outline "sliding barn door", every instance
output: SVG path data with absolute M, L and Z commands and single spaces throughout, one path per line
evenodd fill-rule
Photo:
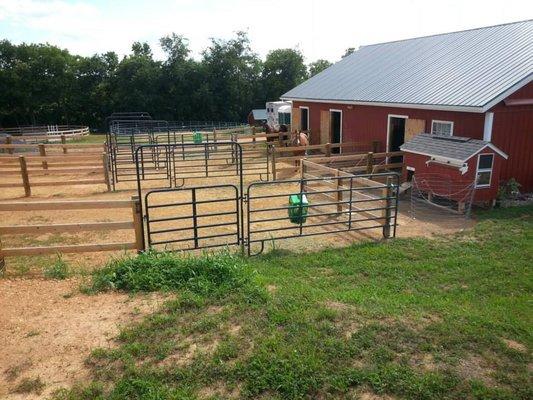
M 329 110 L 321 110 L 320 115 L 320 144 L 330 143 L 330 130 L 331 126 L 330 121 L 330 114 Z
M 291 119 L 291 131 L 300 130 L 301 130 L 301 112 L 300 108 L 292 108 Z
M 415 136 L 421 133 L 425 133 L 425 120 L 415 119 L 410 119 L 410 118 L 406 120 L 405 125 L 405 129 L 404 142 L 406 142 L 410 140 Z

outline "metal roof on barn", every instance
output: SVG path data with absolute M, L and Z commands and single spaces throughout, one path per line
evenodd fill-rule
M 402 145 L 400 148 L 403 151 L 434 157 L 438 157 L 455 160 L 461 162 L 465 162 L 480 151 L 487 147 L 492 149 L 506 159 L 507 155 L 491 143 L 486 141 L 463 137 L 428 134 L 420 134 L 415 136 L 410 140 Z
M 360 104 L 400 106 L 465 111 L 483 112 L 516 90 L 533 80 L 533 20 L 518 22 L 469 30 L 365 46 L 318 74 L 284 94 L 281 99 L 289 100 L 343 102 L 350 104 Z

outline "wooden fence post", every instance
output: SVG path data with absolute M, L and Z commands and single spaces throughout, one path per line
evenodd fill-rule
M 41 157 L 46 157 L 46 151 L 45 146 L 44 144 L 40 144 L 38 145 L 39 151 L 39 153 Z M 47 170 L 48 168 L 48 166 L 47 161 L 42 161 L 42 166 L 43 170 Z
M 10 145 L 12 144 L 12 139 L 11 135 L 7 135 L 6 138 L 5 144 Z M 14 152 L 14 148 L 8 148 L 7 152 L 9 153 L 7 154 L 13 154 Z
M 325 146 L 325 153 L 326 157 L 330 157 L 331 155 L 331 143 L 326 143 Z
M 393 179 L 389 176 L 387 180 L 385 191 L 385 198 L 386 196 L 385 205 L 384 215 L 383 238 L 390 238 L 391 226 L 391 217 L 392 197 Z
M 277 178 L 276 163 L 276 148 L 273 146 L 270 147 L 271 152 L 272 166 L 272 172 L 274 182 Z
M 109 171 L 108 166 L 109 168 L 108 157 L 106 153 L 102 153 L 102 159 L 104 179 L 107 187 L 107 191 L 110 192 L 111 190 L 111 185 Z
M 372 174 L 373 170 L 373 152 L 369 152 L 367 155 L 366 173 L 368 174 Z
M 22 181 L 24 188 L 25 192 L 25 196 L 27 197 L 31 196 L 31 190 L 28 173 L 27 168 L 26 160 L 24 156 L 19 156 L 19 160 L 21 172 Z
M 2 274 L 5 270 L 5 259 L 2 253 L 2 247 L 1 236 L 0 238 L 0 274 Z
M 131 201 L 132 199 L 132 208 L 133 220 L 135 235 L 135 247 L 138 252 L 145 250 L 143 244 L 143 221 L 141 213 L 141 207 L 140 200 L 138 196 L 132 196 Z
M 342 212 L 342 204 L 339 203 L 342 202 L 343 194 L 341 190 L 341 185 L 340 172 L 337 168 L 337 170 L 335 170 L 336 183 L 335 187 L 337 191 L 336 194 L 337 208 L 337 212 L 340 213 Z
M 378 153 L 379 151 L 380 141 L 372 141 L 372 152 L 374 153 Z
M 66 138 L 65 134 L 61 134 L 61 142 L 63 146 L 63 153 L 66 154 L 67 154 L 66 139 Z

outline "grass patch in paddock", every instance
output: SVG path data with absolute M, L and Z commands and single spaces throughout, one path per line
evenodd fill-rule
M 106 135 L 104 133 L 100 134 L 91 133 L 88 135 L 84 136 L 70 140 L 66 143 L 70 144 L 89 143 L 89 144 L 96 143 L 105 143 L 106 139 Z
M 135 292 L 185 290 L 204 295 L 221 295 L 234 289 L 245 287 L 252 281 L 252 271 L 247 266 L 243 259 L 226 250 L 219 253 L 212 253 L 206 252 L 199 256 L 182 253 L 173 253 L 152 251 L 135 256 L 128 256 L 111 261 L 106 267 L 94 273 L 92 283 L 86 290 L 90 292 L 95 292 L 113 289 Z
M 26 378 L 22 379 L 20 383 L 16 386 L 13 392 L 19 394 L 29 394 L 31 393 L 38 394 L 42 393 L 43 388 L 44 389 L 45 385 L 39 377 L 34 378 Z
M 67 263 L 65 262 L 60 254 L 58 254 L 56 259 L 54 263 L 48 266 L 44 267 L 43 272 L 45 278 L 52 279 L 66 279 L 70 273 L 70 269 Z
M 123 330 L 116 349 L 96 349 L 87 361 L 94 374 L 94 381 L 85 386 L 63 391 L 58 398 L 107 399 L 137 398 L 142 399 L 259 398 L 282 399 L 322 398 L 355 398 L 359 395 L 401 399 L 527 399 L 533 396 L 531 380 L 532 319 L 531 306 L 533 283 L 531 267 L 533 242 L 533 206 L 512 210 L 498 210 L 483 214 L 475 230 L 437 239 L 402 239 L 381 243 L 370 243 L 306 254 L 278 252 L 245 261 L 228 254 L 203 256 L 202 261 L 182 261 L 176 256 L 158 255 L 152 264 L 149 255 L 110 265 L 105 281 L 127 290 L 176 290 L 176 296 L 159 311 Z M 219 264 L 222 271 L 228 270 L 225 260 L 230 260 L 230 271 L 246 271 L 244 284 L 223 284 L 244 280 L 222 272 L 207 283 L 195 279 Z M 188 265 L 194 273 L 178 273 L 179 279 L 173 277 L 180 265 Z

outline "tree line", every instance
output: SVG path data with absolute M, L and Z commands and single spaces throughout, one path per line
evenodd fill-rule
M 332 64 L 322 59 L 306 66 L 302 52 L 294 49 L 279 49 L 270 51 L 264 61 L 253 51 L 246 33 L 239 32 L 229 40 L 211 39 L 210 45 L 202 51 L 199 61 L 192 58 L 188 40 L 182 36 L 173 34 L 160 38 L 159 43 L 165 55 L 164 60 L 155 60 L 150 46 L 146 43 L 134 42 L 130 54 L 120 59 L 114 51 L 87 57 L 72 54 L 68 51 L 49 44 L 13 44 L 7 40 L 0 40 L 0 127 L 42 124 L 83 124 L 95 129 L 103 129 L 105 117 L 113 112 L 126 111 L 146 111 L 156 118 L 176 121 L 199 120 L 244 121 L 251 108 L 264 108 L 266 101 L 276 100 L 285 92 Z

